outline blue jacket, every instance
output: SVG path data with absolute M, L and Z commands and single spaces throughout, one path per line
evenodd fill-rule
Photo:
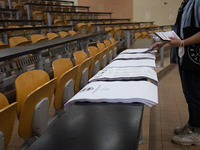
M 185 28 L 191 26 L 191 20 L 193 12 L 194 10 L 194 17 L 195 22 L 192 24 L 196 25 L 194 26 L 198 28 L 200 27 L 200 0 L 189 0 L 185 7 L 184 7 L 182 16 L 181 17 L 181 26 L 179 26 L 180 24 L 179 25 L 180 18 L 177 18 L 181 16 L 180 15 L 179 13 L 176 20 L 175 26 L 174 24 L 173 30 L 183 39 L 184 39 L 183 32 L 183 28 Z M 178 51 L 177 49 L 179 48 L 172 48 L 171 50 L 170 59 L 171 63 L 178 63 L 178 57 L 177 53 Z

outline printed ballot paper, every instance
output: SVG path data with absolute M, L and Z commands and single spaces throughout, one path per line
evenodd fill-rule
M 155 33 L 161 40 L 166 41 L 170 41 L 169 37 L 176 37 L 180 39 L 178 35 L 172 30 L 171 31 L 163 32 L 155 32 Z
M 155 55 L 150 53 L 136 53 L 134 54 L 120 54 L 113 60 L 123 60 L 138 59 L 151 59 L 155 60 Z
M 89 82 L 100 81 L 129 81 L 139 79 L 148 79 L 153 83 L 156 85 L 158 85 L 158 81 L 157 74 L 152 68 L 146 67 L 128 67 L 126 68 L 105 68 L 97 73 L 97 74 L 90 79 Z
M 108 68 L 114 67 L 116 68 L 127 67 L 148 67 L 155 68 L 156 64 L 155 66 L 155 60 L 151 59 L 139 59 L 135 60 L 117 60 L 113 61 L 105 67 Z
M 121 102 L 122 103 L 129 103 L 138 102 L 143 103 L 151 107 L 152 106 L 158 103 L 158 97 L 157 86 L 147 81 L 128 81 L 126 82 L 122 81 L 118 81 L 108 82 L 101 81 L 97 82 L 92 82 L 88 84 L 73 97 L 66 103 L 65 102 L 64 108 L 66 112 L 70 107 L 72 105 L 76 102 L 100 102 L 117 103 Z
M 153 50 L 153 45 L 149 48 L 135 49 L 127 49 L 121 52 L 120 54 L 129 54 L 142 53 L 152 53 L 153 54 L 157 52 L 157 50 Z

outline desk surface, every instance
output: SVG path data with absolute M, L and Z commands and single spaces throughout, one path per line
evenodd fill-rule
M 143 111 L 143 105 L 135 103 L 130 104 L 114 103 L 116 104 L 104 103 L 76 103 L 51 127 L 34 143 L 27 149 L 30 150 L 86 150 L 137 150 L 138 146 L 140 131 L 142 117 Z

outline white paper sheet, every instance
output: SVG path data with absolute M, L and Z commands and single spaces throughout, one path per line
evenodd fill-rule
M 148 67 L 155 68 L 156 64 L 155 65 L 155 60 L 149 59 L 140 59 L 136 60 L 117 60 L 113 61 L 104 68 L 109 68 L 113 67 L 117 68 L 124 67 Z
M 105 68 L 97 73 L 97 74 L 90 79 L 89 82 L 100 81 L 124 81 L 122 80 L 128 81 L 129 79 L 129 81 L 137 79 L 141 79 L 145 78 L 150 80 L 155 84 L 157 85 L 158 83 L 157 73 L 151 68 L 149 67 L 129 67 L 125 68 Z
M 156 50 L 150 50 L 147 48 L 143 48 L 141 49 L 127 49 L 121 52 L 120 54 L 129 54 L 142 53 L 154 53 L 158 51 Z
M 171 39 L 168 38 L 171 37 L 178 37 L 176 38 L 180 39 L 178 35 L 172 30 L 171 31 L 163 32 L 156 32 L 156 36 L 157 34 L 162 40 L 166 41 L 170 41 Z
M 157 86 L 147 81 L 131 81 L 123 82 L 125 81 L 120 81 L 106 82 L 101 81 L 97 82 L 92 82 L 88 84 L 65 104 L 64 108 L 66 112 L 70 107 L 72 105 L 77 101 L 82 102 L 100 102 L 117 103 L 121 102 L 122 103 L 129 103 L 138 102 L 143 103 L 151 107 L 152 106 L 158 103 L 158 97 Z
M 137 53 L 133 54 L 120 54 L 113 60 L 122 60 L 137 59 L 151 59 L 155 60 L 156 58 L 154 54 L 148 53 Z

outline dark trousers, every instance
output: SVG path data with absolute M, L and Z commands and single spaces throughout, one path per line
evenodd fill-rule
M 179 66 L 180 75 L 182 83 L 183 91 L 184 94 L 187 102 L 188 104 L 189 118 L 188 123 L 193 127 L 200 128 L 200 72 L 193 72 L 182 69 Z

